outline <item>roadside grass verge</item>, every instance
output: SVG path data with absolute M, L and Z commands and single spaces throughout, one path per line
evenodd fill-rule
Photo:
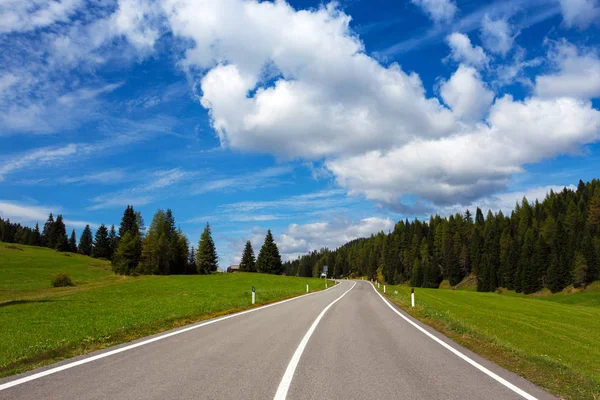
M 600 292 L 585 292 L 569 295 L 573 297 L 582 296 L 582 298 L 565 301 L 564 294 L 542 297 L 529 297 L 467 291 L 415 288 L 416 307 L 410 308 L 410 287 L 401 286 L 388 286 L 387 297 L 414 317 L 428 324 L 455 341 L 503 367 L 514 372 L 564 399 L 600 399 L 600 307 L 591 306 L 600 298 Z
M 175 276 L 156 276 L 122 277 L 103 273 L 102 261 L 74 255 L 74 259 L 82 258 L 73 264 L 54 265 L 53 261 L 71 258 L 50 250 L 20 246 L 26 251 L 6 250 L 18 253 L 18 258 L 32 252 L 28 262 L 22 263 L 12 260 L 13 255 L 6 256 L 0 249 L 0 344 L 0 377 L 8 376 L 65 359 L 195 322 L 251 308 L 251 289 L 256 288 L 256 306 L 304 294 L 307 282 L 311 291 L 326 289 L 322 279 L 279 276 L 251 273 Z M 63 271 L 75 280 L 75 287 L 50 288 L 51 275 Z M 8 258 L 10 265 L 4 263 Z

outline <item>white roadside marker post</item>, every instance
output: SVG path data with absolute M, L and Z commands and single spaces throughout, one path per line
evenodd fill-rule
M 309 291 L 309 286 L 310 285 L 306 284 L 306 290 L 307 294 Z
M 256 304 L 255 303 L 255 288 L 253 285 L 252 290 L 252 305 Z
M 386 285 L 384 285 L 384 290 L 383 291 L 385 295 L 386 292 Z
M 415 295 L 414 288 L 412 288 L 411 291 L 411 306 L 414 307 L 415 307 Z

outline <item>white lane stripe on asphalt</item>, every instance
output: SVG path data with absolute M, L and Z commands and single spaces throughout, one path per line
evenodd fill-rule
M 312 295 L 325 292 L 339 286 L 335 285 L 327 289 L 302 295 L 288 299 L 229 315 L 185 328 L 130 345 L 70 363 L 53 368 L 37 373 L 0 385 L 0 391 L 34 380 L 53 374 L 78 366 L 120 353 L 164 339 L 222 321 L 250 313 L 272 307 Z
M 371 282 L 371 285 L 375 291 L 381 298 L 388 307 L 406 321 L 433 340 L 453 353 L 479 370 L 511 390 L 528 400 L 537 400 L 537 398 L 524 391 L 488 369 L 462 353 L 426 330 L 405 316 L 389 303 L 390 302 L 380 294 Z
M 288 365 L 276 392 L 274 400 L 285 400 L 296 369 L 303 352 L 309 340 L 323 316 L 333 305 L 344 297 L 347 293 L 353 289 L 357 282 L 354 282 L 351 288 L 346 291 L 339 297 L 329 304 L 319 315 L 306 333 L 292 357 Z

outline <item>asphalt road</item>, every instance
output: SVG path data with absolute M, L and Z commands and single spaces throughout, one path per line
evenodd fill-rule
M 395 313 L 366 281 L 343 281 L 331 289 L 209 324 L 203 323 L 192 329 L 130 349 L 131 343 L 69 360 L 0 381 L 0 399 L 289 399 L 524 399 L 556 399 L 531 383 L 478 356 L 411 318 L 407 317 L 455 349 L 462 357 L 447 349 Z M 89 360 L 93 356 L 103 357 L 72 367 L 73 362 Z M 115 354 L 115 349 L 128 349 Z M 24 382 L 11 387 L 11 382 Z M 147 338 L 133 343 L 145 343 Z M 516 386 L 516 391 L 506 386 Z

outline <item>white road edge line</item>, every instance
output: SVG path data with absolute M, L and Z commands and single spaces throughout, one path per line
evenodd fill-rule
M 340 296 L 323 309 L 323 310 L 315 320 L 304 336 L 292 357 L 288 365 L 280 383 L 277 391 L 274 397 L 274 400 L 285 400 L 296 369 L 305 348 L 310 338 L 311 337 L 320 321 L 328 310 L 337 302 L 343 298 L 347 293 L 353 289 L 357 282 L 354 282 L 351 288 L 346 291 Z
M 394 307 L 390 303 L 384 296 L 380 294 L 371 282 L 371 285 L 377 294 L 378 294 L 388 307 L 406 321 L 433 340 L 465 361 L 511 390 L 528 400 L 538 400 L 537 398 L 524 391 L 506 380 L 457 350 L 445 342 L 429 332 L 405 316 Z
M 37 373 L 12 381 L 0 385 L 0 391 L 34 380 L 91 362 L 142 346 L 196 329 L 219 322 L 236 317 L 261 310 L 289 302 L 312 295 L 330 290 L 339 286 L 335 285 L 327 289 L 306 294 L 251 309 L 212 320 L 159 336 L 140 342 L 80 360 L 53 368 Z

